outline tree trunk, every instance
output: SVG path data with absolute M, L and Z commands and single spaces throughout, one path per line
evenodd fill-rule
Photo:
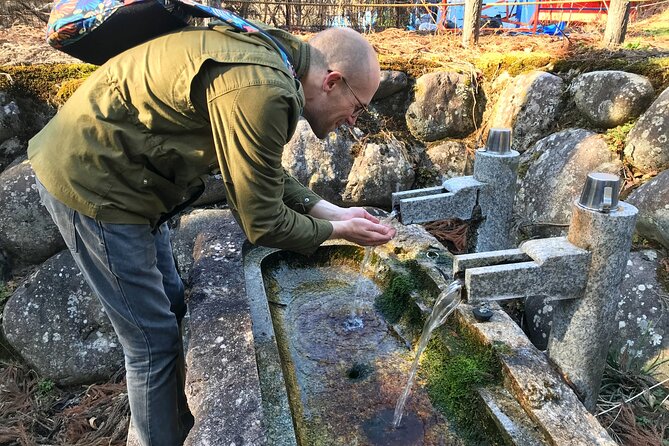
M 607 24 L 603 40 L 603 44 L 607 47 L 613 47 L 623 43 L 624 41 L 631 8 L 631 4 L 629 0 L 611 0 L 609 6 Z
M 482 0 L 465 0 L 465 7 L 463 27 L 462 44 L 465 48 L 479 44 L 478 43 L 480 28 L 480 22 L 482 6 Z

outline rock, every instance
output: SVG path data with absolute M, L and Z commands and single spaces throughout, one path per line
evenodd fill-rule
M 10 167 L 0 174 L 0 243 L 15 264 L 39 264 L 64 248 L 65 244 L 57 228 L 47 211 L 41 204 L 35 184 L 35 177 L 28 160 Z
M 567 129 L 542 139 L 536 143 L 534 147 L 521 155 L 519 171 L 519 189 L 516 197 L 515 212 L 520 220 L 519 224 L 523 237 L 547 237 L 565 235 L 571 220 L 572 206 L 574 201 L 579 198 L 588 173 L 593 172 L 603 172 L 617 174 L 621 166 L 612 153 L 601 135 L 582 129 Z
M 18 137 L 13 137 L 6 140 L 0 144 L 0 172 L 6 168 L 13 161 L 22 154 L 25 153 L 25 148 Z
M 393 119 L 396 126 L 405 126 L 405 115 L 409 106 L 409 89 L 405 89 L 400 91 L 382 99 L 372 101 L 369 108 L 372 113 L 372 118 L 379 122 L 385 117 L 389 117 Z
M 354 141 L 353 137 L 345 130 L 340 129 L 329 134 L 325 140 L 320 140 L 313 134 L 307 120 L 301 119 L 293 136 L 284 149 L 282 160 L 283 167 L 300 182 L 327 200 L 336 204 L 341 204 L 345 183 L 344 179 L 348 176 L 353 162 L 351 151 Z
M 660 262 L 661 254 L 653 250 L 631 252 L 621 287 L 621 297 L 618 303 L 615 319 L 616 327 L 612 347 L 618 354 L 626 353 L 629 359 L 631 368 L 638 370 L 644 363 L 655 358 L 662 350 L 666 350 L 669 346 L 669 310 L 666 306 L 669 294 L 657 280 L 657 269 L 661 267 Z
M 669 88 L 666 88 L 640 118 L 627 136 L 624 154 L 637 169 L 648 171 L 661 171 L 669 168 Z
M 384 208 L 389 208 L 391 204 L 391 194 L 396 191 L 409 189 L 413 183 L 415 175 L 405 149 L 404 144 L 391 136 L 385 144 L 370 143 L 365 145 L 363 151 L 356 159 L 348 177 L 348 182 L 343 197 L 346 205 L 365 206 L 372 206 Z
M 657 241 L 669 249 L 669 170 L 665 170 L 654 178 L 635 190 L 625 201 L 637 207 L 639 211 L 637 218 L 636 231 L 646 238 Z
M 641 115 L 651 102 L 655 93 L 651 83 L 646 77 L 621 71 L 597 71 L 583 74 L 574 79 L 569 88 L 576 106 L 581 113 L 595 125 L 604 128 L 613 128 Z
M 209 225 L 195 236 L 194 263 L 190 276 L 189 307 L 190 316 L 189 323 L 190 340 L 186 358 L 188 369 L 186 380 L 186 391 L 190 408 L 195 418 L 195 424 L 184 444 L 188 446 L 270 445 L 275 444 L 265 438 L 263 426 L 263 407 L 249 306 L 243 271 L 242 246 L 245 237 L 228 210 L 220 210 L 208 215 Z
M 175 227 L 171 229 L 170 234 L 173 251 L 178 267 L 180 275 L 185 282 L 188 278 L 193 264 L 194 255 L 193 250 L 198 234 L 206 230 L 223 215 L 227 215 L 228 211 L 213 209 L 194 209 L 190 213 L 181 215 Z M 236 252 L 234 248 L 230 248 L 232 252 Z M 229 247 L 220 247 L 223 249 Z
M 525 299 L 523 308 L 524 316 L 524 325 L 523 329 L 534 346 L 540 350 L 545 351 L 548 345 L 548 339 L 552 322 L 555 303 L 548 298 L 540 296 L 531 296 Z
M 8 342 L 41 376 L 62 385 L 88 384 L 103 379 L 108 379 L 123 366 L 123 352 L 112 327 L 99 301 L 89 288 L 68 251 L 63 251 L 47 261 L 19 287 L 9 299 L 4 309 L 3 330 Z
M 227 199 L 221 174 L 208 175 L 204 182 L 205 188 L 203 194 L 191 205 L 195 207 L 216 204 L 225 203 Z
M 485 101 L 482 90 L 478 88 L 469 75 L 452 72 L 434 72 L 422 76 L 416 81 L 414 102 L 410 104 L 406 114 L 406 121 L 410 131 L 416 138 L 425 141 L 433 141 L 449 137 L 463 137 L 469 135 L 479 126 L 485 106 Z
M 0 251 L 0 282 L 4 282 L 11 277 L 11 263 L 9 258 L 1 248 Z
M 465 144 L 458 141 L 450 140 L 430 147 L 426 150 L 421 167 L 425 169 L 436 171 L 439 177 L 434 185 L 438 185 L 447 179 L 462 176 L 471 171 L 473 167 L 473 156 L 469 155 Z
M 563 109 L 563 97 L 564 83 L 560 77 L 540 71 L 534 71 L 515 77 L 504 89 L 495 106 L 491 120 L 491 128 L 512 128 L 512 149 L 521 153 L 532 147 L 535 142 L 546 135 L 553 126 Z
M 0 142 L 2 142 L 17 135 L 21 129 L 21 123 L 19 107 L 14 101 L 9 101 L 5 94 L 0 97 Z
M 390 96 L 405 89 L 408 84 L 408 78 L 406 73 L 400 71 L 384 70 L 381 73 L 380 84 L 372 99 L 374 101 L 382 99 Z

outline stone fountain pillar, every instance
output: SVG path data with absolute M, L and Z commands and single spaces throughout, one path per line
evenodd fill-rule
M 613 175 L 593 173 L 589 175 L 581 199 L 574 204 L 572 218 L 567 239 L 574 245 L 590 252 L 591 256 L 586 287 L 581 298 L 556 302 L 554 316 L 548 344 L 548 354 L 572 383 L 587 409 L 592 412 L 595 408 L 610 342 L 615 326 L 613 326 L 616 306 L 620 298 L 620 286 L 627 262 L 638 209 L 633 206 L 617 200 L 620 179 Z

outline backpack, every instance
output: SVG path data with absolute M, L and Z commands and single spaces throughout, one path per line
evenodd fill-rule
M 47 41 L 51 46 L 85 62 L 101 65 L 110 58 L 132 47 L 165 33 L 187 26 L 190 17 L 210 17 L 219 19 L 241 31 L 251 33 L 260 33 L 275 43 L 285 64 L 294 75 L 294 70 L 287 52 L 277 40 L 255 25 L 229 11 L 205 6 L 190 0 L 56 0 L 52 8 L 47 27 Z

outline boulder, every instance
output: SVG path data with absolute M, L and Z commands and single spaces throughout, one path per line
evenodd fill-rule
M 522 153 L 533 146 L 536 141 L 546 136 L 555 123 L 563 108 L 563 97 L 564 83 L 560 77 L 540 71 L 534 71 L 516 76 L 502 92 L 494 108 L 491 120 L 491 128 L 512 128 L 512 149 Z
M 301 118 L 293 136 L 284 148 L 282 162 L 284 168 L 300 182 L 328 201 L 338 204 L 342 203 L 341 195 L 344 190 L 345 184 L 344 180 L 349 174 L 353 162 L 352 147 L 355 140 L 346 129 L 339 129 L 335 132 L 331 132 L 326 139 L 320 140 L 313 133 L 307 121 Z M 361 136 L 358 130 L 352 129 L 357 135 Z
M 18 287 L 5 306 L 2 326 L 8 343 L 43 377 L 62 385 L 86 384 L 109 378 L 123 366 L 123 353 L 110 322 L 99 301 L 89 288 L 68 251 L 63 251 L 47 261 Z
M 625 123 L 641 115 L 652 101 L 655 93 L 651 83 L 645 76 L 620 71 L 597 71 L 583 74 L 574 79 L 569 87 L 576 106 L 581 113 L 596 126 L 604 128 L 612 128 Z
M 666 88 L 640 118 L 627 136 L 624 154 L 637 169 L 645 171 L 661 171 L 669 168 L 669 88 Z
M 14 101 L 9 100 L 8 96 L 4 92 L 0 92 L 0 143 L 17 135 L 21 129 L 21 123 L 19 107 Z
M 565 235 L 571 220 L 572 207 L 575 200 L 580 197 L 588 172 L 603 172 L 617 174 L 621 166 L 607 146 L 602 136 L 584 129 L 567 129 L 549 136 L 537 142 L 534 147 L 521 155 L 519 171 L 519 186 L 514 210 L 519 219 L 520 237 L 545 237 Z
M 637 218 L 636 227 L 637 232 L 644 236 L 645 238 L 657 241 L 665 247 L 669 249 L 669 170 L 666 170 L 637 189 L 625 200 L 639 209 Z
M 415 96 L 406 113 L 406 122 L 411 133 L 418 139 L 424 141 L 433 141 L 450 137 L 458 138 L 467 136 L 479 127 L 485 105 L 485 98 L 482 91 L 472 79 L 470 75 L 453 72 L 437 72 L 424 75 L 418 79 L 414 90 Z
M 59 231 L 47 211 L 41 204 L 39 195 L 36 189 L 34 173 L 28 161 L 24 161 L 8 168 L 0 174 L 0 245 L 12 259 L 14 264 L 39 264 L 66 247 Z
M 6 168 L 13 161 L 21 155 L 25 153 L 25 148 L 21 141 L 18 137 L 13 137 L 6 140 L 0 144 L 0 172 Z
M 217 209 L 195 209 L 189 213 L 181 215 L 178 220 L 176 225 L 172 228 L 170 232 L 173 251 L 177 264 L 180 275 L 185 282 L 188 279 L 193 263 L 194 254 L 193 249 L 195 245 L 197 236 L 208 229 L 224 215 L 228 215 L 229 211 Z M 237 256 L 237 249 L 233 246 L 221 246 L 223 261 L 227 258 L 225 253 L 235 253 Z
M 372 206 L 384 208 L 389 208 L 391 204 L 391 194 L 396 191 L 409 189 L 413 184 L 415 175 L 404 144 L 395 138 L 391 136 L 386 142 L 365 144 L 361 154 L 356 159 L 348 177 L 348 183 L 344 192 L 343 198 L 346 205 L 365 206 Z
M 450 140 L 427 148 L 420 166 L 429 171 L 434 171 L 438 177 L 435 185 L 440 184 L 447 179 L 465 175 L 473 169 L 473 156 L 469 155 L 466 145 L 460 141 Z
M 381 71 L 380 84 L 373 97 L 373 101 L 379 100 L 388 97 L 405 89 L 408 84 L 408 78 L 406 73 L 400 71 L 384 70 Z
M 654 250 L 644 250 L 630 254 L 621 287 L 621 297 L 618 303 L 615 317 L 616 329 L 612 343 L 612 348 L 619 354 L 625 353 L 630 361 L 628 365 L 637 370 L 646 362 L 653 359 L 669 347 L 669 308 L 665 305 L 669 297 L 669 292 L 657 280 L 657 269 L 661 267 L 660 262 L 662 254 Z

